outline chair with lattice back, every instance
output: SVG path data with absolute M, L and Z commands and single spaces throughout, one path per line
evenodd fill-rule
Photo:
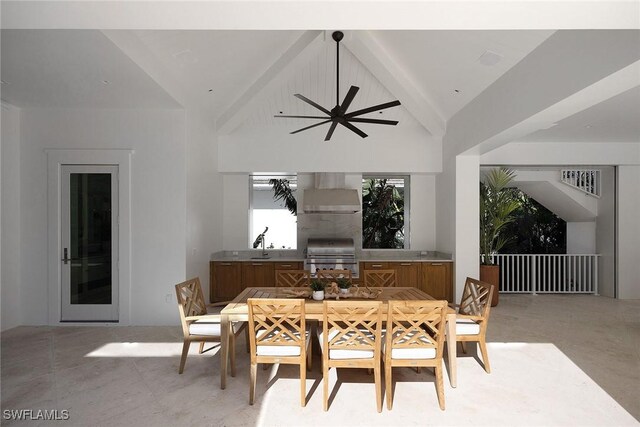
M 300 368 L 300 396 L 301 406 L 306 406 L 306 369 L 311 367 L 311 342 L 309 329 L 305 322 L 305 299 L 274 299 L 250 298 L 246 301 L 248 305 L 251 369 L 249 404 L 254 404 L 258 363 L 298 364 Z
M 275 279 L 276 287 L 308 287 L 310 283 L 310 272 L 307 270 L 276 270 L 275 275 Z
M 381 362 L 382 302 L 378 301 L 324 301 L 322 331 L 319 338 L 322 349 L 323 367 L 323 410 L 328 411 L 329 389 L 329 368 L 362 368 L 373 369 L 374 374 L 377 410 L 381 413 L 382 407 L 381 380 Z
M 207 314 L 207 307 L 218 305 L 227 303 L 206 304 L 199 279 L 197 277 L 175 285 L 179 312 L 184 336 L 183 349 L 178 372 L 182 375 L 186 361 L 191 342 L 200 342 L 199 353 L 203 353 L 205 342 L 221 342 L 221 319 L 219 314 Z M 246 322 L 233 322 L 231 325 L 230 344 L 231 375 L 235 377 L 235 339 L 246 327 Z
M 392 410 L 393 400 L 393 392 L 392 367 L 429 367 L 434 368 L 436 381 L 435 382 L 440 409 L 445 410 L 445 404 L 442 367 L 447 306 L 447 301 L 422 300 L 424 301 L 388 301 L 388 307 L 384 353 L 385 380 L 387 408 Z
M 393 287 L 397 286 L 396 274 L 396 270 L 392 269 L 384 269 L 382 270 L 364 270 L 363 275 L 363 282 L 364 286 L 373 287 Z
M 491 305 L 492 296 L 495 291 L 494 286 L 488 283 L 467 277 L 460 304 L 456 306 L 458 309 L 456 316 L 456 340 L 461 343 L 464 352 L 466 352 L 465 342 L 477 342 L 481 352 L 485 370 L 490 374 L 490 367 L 486 344 L 486 335 Z

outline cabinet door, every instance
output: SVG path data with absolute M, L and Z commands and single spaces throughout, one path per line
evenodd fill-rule
M 274 262 L 246 262 L 242 264 L 242 280 L 243 288 L 250 287 L 268 287 L 275 286 L 275 277 Z
M 302 270 L 303 268 L 303 263 L 301 262 L 296 261 L 294 262 L 274 262 L 274 271 L 281 270 Z
M 389 262 L 389 268 L 396 270 L 396 280 L 397 286 L 402 287 L 419 287 L 421 279 L 420 274 L 420 263 L 416 262 Z
M 452 289 L 451 270 L 451 263 L 423 263 L 422 268 L 422 278 L 421 289 L 436 299 L 445 299 L 451 302 Z
M 210 262 L 210 302 L 230 301 L 235 298 L 243 289 L 241 282 L 241 264 L 238 262 Z
M 362 270 L 371 270 L 382 269 L 386 269 L 390 268 L 388 262 L 362 262 L 361 264 Z

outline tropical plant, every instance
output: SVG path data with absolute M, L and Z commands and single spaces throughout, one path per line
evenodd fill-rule
M 336 279 L 337 286 L 341 289 L 347 289 L 351 287 L 351 283 L 350 283 L 349 279 L 342 277 Z
M 480 250 L 482 257 L 482 264 L 492 265 L 491 255 L 500 251 L 513 237 L 503 232 L 506 226 L 514 220 L 514 211 L 520 207 L 521 201 L 507 187 L 515 176 L 515 172 L 505 168 L 493 168 L 485 176 L 484 181 L 480 183 Z
M 393 185 L 387 183 L 387 179 L 367 179 L 363 181 L 362 198 L 363 207 L 362 211 L 363 229 L 363 248 L 390 248 L 395 249 L 404 247 L 404 189 L 400 189 Z
M 273 189 L 274 193 L 274 200 L 281 200 L 292 215 L 297 216 L 297 202 L 293 194 L 293 191 L 290 187 L 289 180 L 283 178 L 279 179 L 271 178 L 269 182 Z
M 310 284 L 310 287 L 312 291 L 324 291 L 325 287 L 326 286 L 324 282 L 318 279 L 313 279 Z

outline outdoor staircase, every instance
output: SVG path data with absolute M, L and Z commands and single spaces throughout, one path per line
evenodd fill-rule
M 567 185 L 594 197 L 599 198 L 600 196 L 601 182 L 601 171 L 593 169 L 563 169 L 561 172 L 561 182 Z

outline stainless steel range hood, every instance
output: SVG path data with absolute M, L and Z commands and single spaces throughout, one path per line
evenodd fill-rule
M 315 173 L 315 188 L 305 190 L 303 206 L 304 213 L 321 213 L 344 214 L 352 214 L 361 210 L 361 204 L 359 195 L 357 190 L 353 189 L 345 189 L 345 175 L 340 173 Z

